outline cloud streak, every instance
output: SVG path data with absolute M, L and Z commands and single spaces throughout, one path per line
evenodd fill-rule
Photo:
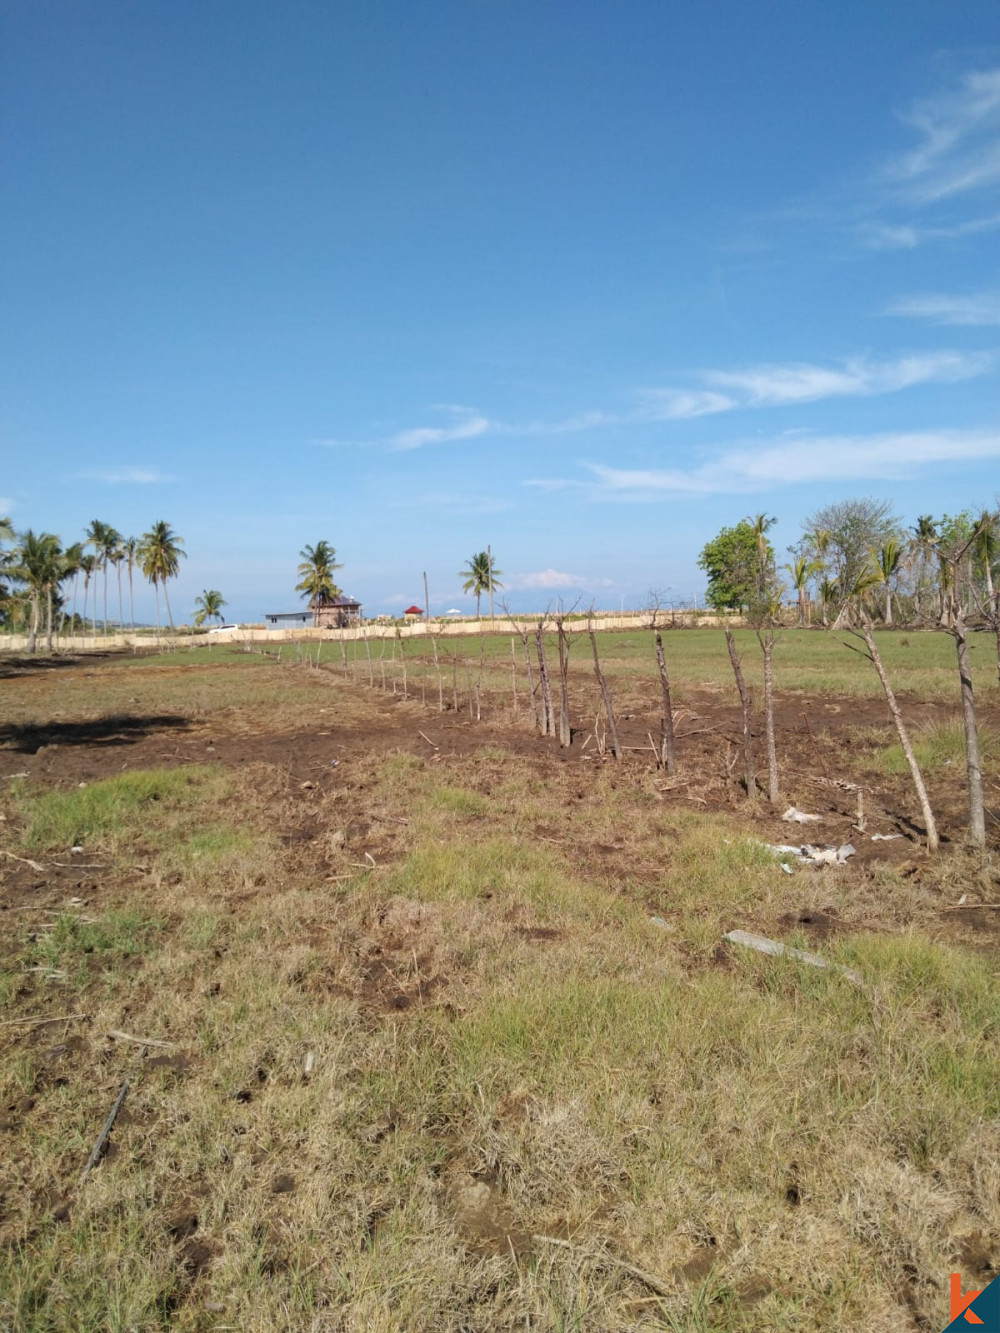
M 645 502 L 675 497 L 765 491 L 785 486 L 822 482 L 901 481 L 918 477 L 929 467 L 1000 459 L 1000 431 L 891 432 L 864 436 L 812 436 L 780 437 L 770 443 L 738 444 L 724 449 L 715 457 L 695 467 L 623 469 L 597 463 L 584 464 L 588 477 L 575 479 L 545 478 L 526 481 L 524 485 L 543 490 L 571 490 L 593 501 Z
M 477 437 L 484 434 L 491 429 L 492 424 L 489 419 L 470 408 L 454 405 L 447 405 L 440 409 L 453 417 L 451 425 L 440 427 L 421 427 L 404 430 L 391 437 L 388 443 L 394 450 L 414 450 L 428 445 L 447 443 Z
M 152 467 L 123 466 L 125 467 L 91 471 L 80 474 L 85 479 L 113 485 L 124 484 L 151 485 L 173 482 L 175 478 Z
M 549 568 L 509 578 L 507 582 L 510 590 L 551 590 L 570 589 L 591 590 L 613 586 L 613 580 L 606 578 L 595 578 L 556 570 Z
M 918 134 L 920 142 L 891 166 L 890 174 L 907 198 L 920 205 L 932 204 L 1000 184 L 1000 71 L 999 67 L 967 73 L 956 88 L 917 101 L 899 118 Z
M 925 320 L 937 325 L 975 327 L 1000 326 L 1000 291 L 960 295 L 930 294 L 899 298 L 891 303 L 882 313 L 888 315 Z

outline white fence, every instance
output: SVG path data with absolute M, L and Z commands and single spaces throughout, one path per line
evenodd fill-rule
M 73 634 L 53 635 L 53 651 L 75 653 L 123 648 L 151 652 L 203 646 L 239 643 L 264 644 L 268 643 L 400 639 L 435 639 L 486 634 L 534 633 L 541 619 L 547 632 L 555 632 L 555 618 L 538 614 L 528 616 L 454 620 L 414 621 L 403 625 L 373 621 L 340 629 L 303 627 L 273 630 L 258 626 L 231 629 L 207 634 L 155 634 L 126 631 L 106 634 Z M 650 612 L 630 613 L 596 613 L 592 618 L 566 619 L 563 627 L 570 634 L 586 633 L 591 628 L 598 632 L 650 629 Z M 734 626 L 742 624 L 742 618 L 698 610 L 674 611 L 659 611 L 656 622 L 663 628 L 719 627 L 727 621 Z M 29 643 L 26 635 L 0 635 L 0 653 L 24 651 Z M 38 636 L 36 647 L 39 653 L 47 652 L 44 634 Z

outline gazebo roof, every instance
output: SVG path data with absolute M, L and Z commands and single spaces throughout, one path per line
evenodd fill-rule
M 404 611 L 403 615 L 424 615 L 423 608 L 415 605 L 412 605 Z

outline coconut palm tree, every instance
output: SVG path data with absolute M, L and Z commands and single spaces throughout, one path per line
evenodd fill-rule
M 143 535 L 137 554 L 140 567 L 144 576 L 153 583 L 156 596 L 157 629 L 160 630 L 159 605 L 159 588 L 162 584 L 171 633 L 175 632 L 166 584 L 170 578 L 176 577 L 179 571 L 179 560 L 186 557 L 183 547 L 183 541 L 170 527 L 166 521 L 161 520 L 153 524 L 149 532 Z
M 84 631 L 86 627 L 87 602 L 89 586 L 91 578 L 96 572 L 98 565 L 97 556 L 85 554 L 80 557 L 79 567 L 84 576 L 83 613 Z M 96 580 L 95 582 L 95 606 L 92 621 L 93 631 L 96 635 Z
M 137 555 L 140 543 L 136 537 L 130 536 L 122 542 L 122 549 L 126 562 L 129 587 L 130 615 L 130 629 L 134 633 L 135 628 L 133 590 L 133 573 L 137 563 Z
M 99 520 L 93 520 L 85 532 L 85 543 L 93 548 L 96 562 L 94 572 L 101 570 L 104 572 L 104 626 L 107 633 L 106 594 L 106 558 L 107 536 L 112 530 L 110 526 Z M 96 590 L 95 588 L 94 607 L 94 628 L 96 634 Z
M 904 552 L 899 542 L 891 537 L 878 551 L 873 553 L 873 559 L 885 592 L 885 623 L 887 627 L 892 627 L 892 591 L 891 582 L 901 566 Z
M 982 566 L 986 595 L 987 615 L 991 617 L 995 614 L 995 593 L 993 577 L 993 568 L 1000 553 L 1000 532 L 997 527 L 1000 523 L 1000 515 L 997 511 L 983 510 L 978 519 L 972 546 L 972 552 L 976 561 Z
M 81 564 L 84 555 L 82 543 L 78 542 L 73 544 L 62 553 L 63 571 L 60 581 L 73 578 L 73 603 L 71 625 L 75 624 L 76 616 L 76 604 Z M 67 618 L 64 601 L 62 618 L 60 624 L 60 635 L 64 632 Z
M 798 604 L 798 625 L 803 628 L 806 624 L 806 612 L 808 584 L 813 577 L 822 571 L 823 565 L 817 560 L 810 560 L 804 556 L 797 556 L 792 563 L 788 563 L 784 567 L 791 575 L 793 585 L 797 592 Z
M 466 594 L 471 590 L 475 594 L 477 606 L 477 619 L 480 618 L 480 609 L 481 597 L 484 592 L 492 593 L 496 590 L 504 588 L 498 577 L 503 573 L 495 566 L 490 549 L 475 554 L 469 561 L 467 566 L 459 572 L 458 577 L 463 579 L 462 589 Z
M 40 628 L 42 599 L 46 600 L 48 609 L 47 624 L 47 647 L 52 648 L 52 624 L 53 592 L 62 575 L 63 555 L 58 537 L 49 533 L 36 534 L 30 529 L 21 534 L 12 571 L 14 577 L 26 586 L 30 607 L 28 652 L 35 653 L 37 645 L 37 636 Z
M 220 610 L 227 604 L 218 590 L 205 590 L 196 600 L 196 613 L 194 617 L 194 624 L 200 627 L 206 620 L 217 619 L 221 624 L 224 619 Z
M 922 613 L 922 595 L 933 578 L 928 579 L 929 571 L 934 570 L 937 564 L 936 551 L 940 537 L 937 523 L 931 515 L 921 515 L 911 530 L 907 550 L 909 559 L 917 574 L 916 597 L 918 614 Z
M 314 626 L 319 623 L 319 611 L 324 604 L 341 595 L 341 590 L 333 580 L 333 572 L 343 567 L 336 560 L 336 551 L 328 542 L 321 540 L 314 546 L 306 545 L 300 553 L 300 563 L 297 571 L 301 579 L 295 588 L 307 599 L 313 612 Z

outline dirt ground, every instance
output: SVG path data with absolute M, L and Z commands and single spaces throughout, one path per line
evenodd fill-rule
M 60 683 L 108 683 L 109 673 L 98 658 L 26 662 L 22 659 L 0 665 L 10 715 L 49 720 L 0 724 L 0 780 L 21 773 L 36 784 L 69 787 L 131 770 L 212 762 L 247 773 L 260 764 L 283 773 L 297 813 L 280 831 L 289 849 L 307 864 L 328 831 L 318 819 L 318 802 L 335 791 L 343 798 L 354 854 L 383 860 L 393 855 L 393 828 L 369 809 L 363 766 L 373 758 L 401 752 L 415 755 L 455 777 L 464 761 L 489 745 L 540 781 L 567 811 L 585 800 L 596 768 L 611 770 L 613 785 L 653 791 L 665 805 L 728 817 L 736 830 L 772 844 L 853 844 L 856 853 L 837 873 L 856 889 L 879 866 L 896 867 L 911 885 L 943 894 L 931 933 L 1000 949 L 1000 911 L 982 902 L 1000 898 L 991 873 L 960 865 L 961 882 L 925 855 L 918 808 L 908 776 L 879 772 L 871 757 L 896 738 L 884 705 L 877 699 L 778 692 L 776 699 L 776 739 L 783 794 L 780 810 L 762 798 L 749 803 L 741 783 L 741 720 L 738 705 L 717 687 L 685 688 L 683 705 L 676 710 L 677 776 L 669 779 L 655 764 L 651 745 L 658 728 L 658 695 L 647 681 L 619 682 L 615 697 L 623 761 L 596 752 L 593 720 L 572 711 L 573 743 L 567 750 L 533 732 L 524 706 L 518 716 L 484 701 L 481 720 L 453 711 L 342 679 L 337 671 L 261 663 L 256 670 L 274 685 L 276 706 L 231 706 L 201 716 L 130 707 L 128 673 L 118 673 L 121 701 L 114 711 L 96 717 L 55 716 Z M 651 868 L 638 846 L 588 834 L 587 820 L 572 821 L 573 862 L 604 883 L 639 883 Z M 951 764 L 927 778 L 944 851 L 961 848 L 967 805 L 962 765 Z M 69 889 L 91 892 L 97 887 L 68 860 L 56 885 L 9 861 L 3 868 L 10 907 L 23 894 Z M 193 695 L 199 682 L 229 670 L 226 664 L 143 665 L 144 684 L 183 682 Z M 315 697 L 315 725 L 290 725 L 280 705 L 280 690 L 290 677 Z M 957 718 L 957 710 L 941 703 L 902 696 L 900 701 L 911 730 Z M 796 926 L 820 937 L 830 921 L 805 907 L 798 920 L 747 922 L 748 928 Z M 987 819 L 992 846 L 1000 846 L 1000 785 L 987 773 Z M 549 818 L 535 829 L 537 838 L 565 846 L 567 830 Z M 820 824 L 796 825 L 779 817 L 788 804 L 822 817 Z M 759 779 L 766 777 L 763 736 L 754 732 Z M 981 726 L 1000 726 L 1000 710 L 981 708 Z M 858 827 L 857 793 L 844 783 L 863 787 L 864 829 Z M 862 912 L 851 922 L 854 930 L 868 926 Z M 902 911 L 901 923 L 915 925 L 914 915 Z

